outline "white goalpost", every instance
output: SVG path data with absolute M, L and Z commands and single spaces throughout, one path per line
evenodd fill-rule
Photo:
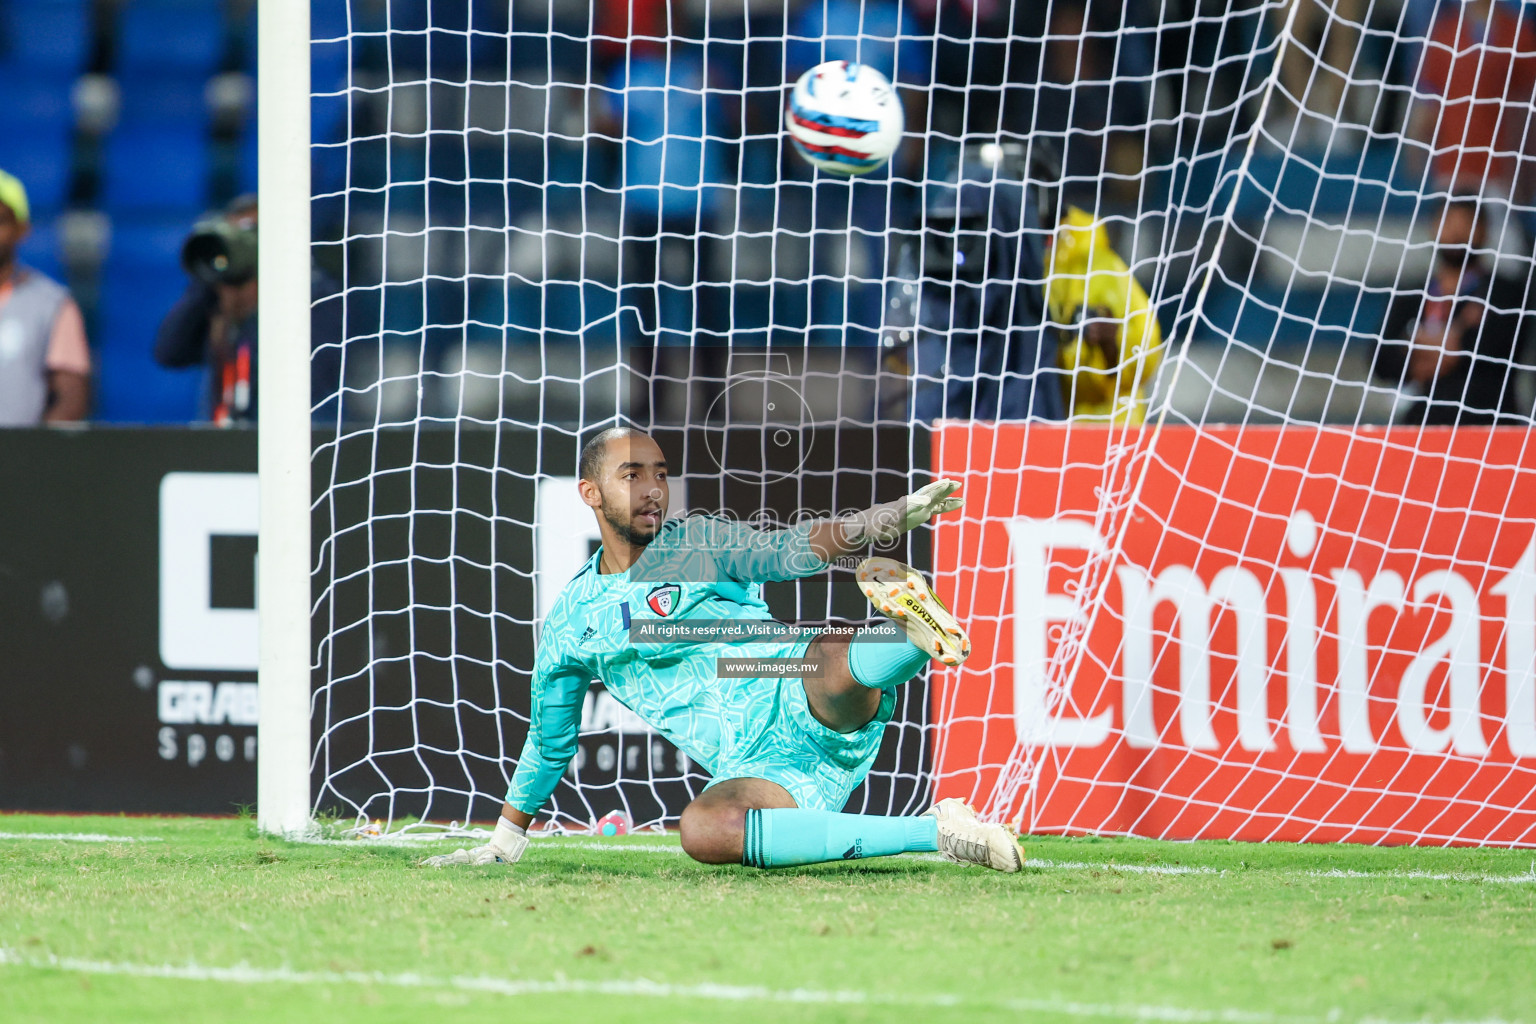
M 619 16 L 619 4 L 524 0 L 447 4 L 336 0 L 260 4 L 261 336 L 261 708 L 258 817 L 264 831 L 301 833 L 321 814 L 397 833 L 494 818 L 526 730 L 534 645 L 553 596 L 594 550 L 596 526 L 571 496 L 581 440 L 619 422 L 653 431 L 686 487 L 686 510 L 748 517 L 769 528 L 896 498 L 935 475 L 963 480 L 966 509 L 894 552 L 928 572 L 974 642 L 962 669 L 928 672 L 901 690 L 879 762 L 849 809 L 906 815 L 953 795 L 1038 832 L 1379 843 L 1536 845 L 1536 275 L 1533 271 L 1536 30 L 1518 4 L 1445 5 L 1429 20 L 1401 0 L 994 4 L 932 0 L 692 0 Z M 640 826 L 670 824 L 708 776 L 598 685 L 586 697 L 579 751 L 546 813 L 550 826 L 581 830 L 612 811 Z M 906 135 L 888 167 L 854 179 L 812 170 L 784 138 L 786 89 L 809 66 L 838 58 L 877 67 L 906 106 Z M 863 619 L 868 609 L 846 569 L 766 591 L 777 616 L 809 624 Z M 311 339 L 312 311 L 341 310 Z
M 260 485 L 258 599 L 260 613 L 257 823 L 263 831 L 286 835 L 304 834 L 312 821 L 310 774 L 311 657 L 310 584 L 310 322 L 309 3 L 305 0 L 269 0 L 258 7 L 259 171 L 262 227 L 259 270 L 261 289 L 258 468 Z

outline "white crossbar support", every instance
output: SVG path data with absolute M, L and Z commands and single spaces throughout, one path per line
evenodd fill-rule
M 309 0 L 262 0 L 258 7 L 258 171 L 260 188 L 259 453 L 260 504 L 259 569 L 260 630 L 257 816 L 260 830 L 287 836 L 307 831 L 310 823 L 310 404 L 310 321 Z

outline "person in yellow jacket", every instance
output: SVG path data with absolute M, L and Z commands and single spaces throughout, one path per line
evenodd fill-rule
M 1059 328 L 1058 365 L 1068 373 L 1062 379 L 1063 399 L 1070 418 L 1134 425 L 1144 422 L 1151 382 L 1163 354 L 1160 328 L 1145 292 L 1112 246 L 1103 224 L 1078 207 L 1069 207 L 1058 226 L 1051 249 L 1046 291 L 1050 319 Z

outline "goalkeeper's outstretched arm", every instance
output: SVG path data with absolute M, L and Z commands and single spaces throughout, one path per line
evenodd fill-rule
M 887 502 L 850 515 L 806 522 L 786 530 L 760 530 L 711 515 L 690 518 L 685 541 L 695 549 L 709 552 L 727 577 L 747 583 L 794 579 L 819 574 L 838 558 L 862 551 L 869 543 L 889 543 L 939 514 L 960 508 L 963 500 L 953 494 L 961 486 L 957 481 L 940 479 L 897 501 Z
M 955 480 L 940 479 L 921 488 L 902 499 L 877 505 L 852 515 L 812 523 L 808 536 L 810 549 L 825 562 L 831 562 L 842 556 L 857 553 L 871 543 L 888 544 L 940 514 L 961 508 L 964 500 L 954 494 L 962 486 Z
M 576 752 L 583 699 L 591 681 L 585 672 L 561 664 L 556 640 L 547 633 L 552 627 L 546 622 L 546 635 L 538 650 L 532 684 L 532 703 L 529 732 L 508 789 L 507 798 L 489 844 L 425 859 L 422 864 L 435 867 L 517 862 L 528 847 L 527 829 L 536 814 L 548 800 Z

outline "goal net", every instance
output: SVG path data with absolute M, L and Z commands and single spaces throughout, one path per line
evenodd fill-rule
M 397 823 L 493 820 L 527 728 L 534 645 L 557 592 L 596 548 L 596 525 L 573 491 L 579 443 L 600 428 L 628 423 L 654 432 L 678 476 L 673 511 L 721 512 L 770 528 L 895 498 L 936 474 L 964 481 L 965 511 L 890 552 L 927 570 L 973 635 L 972 659 L 901 688 L 879 762 L 848 809 L 907 815 L 954 794 L 1036 831 L 1380 842 L 1536 844 L 1536 478 L 1529 351 L 1536 38 L 1514 4 L 1414 5 L 1391 0 L 1006 4 L 980 0 L 688 0 L 684 2 L 403 4 L 357 0 L 316 6 L 312 33 L 313 253 L 344 307 L 342 338 L 315 337 L 316 402 L 313 715 L 315 810 Z M 554 825 L 578 829 L 617 809 L 638 825 L 670 823 L 709 777 L 597 685 L 584 704 L 579 752 L 547 811 Z M 782 133 L 786 87 L 813 64 L 838 59 L 875 66 L 897 87 L 909 129 L 889 166 L 853 180 L 811 170 Z M 802 624 L 860 621 L 869 614 L 846 566 L 765 591 L 776 616 Z

